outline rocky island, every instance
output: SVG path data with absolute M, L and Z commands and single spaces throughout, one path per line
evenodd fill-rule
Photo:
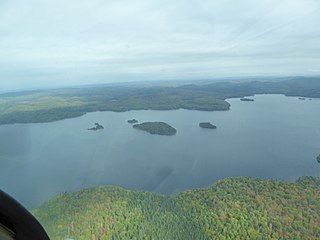
M 202 122 L 198 124 L 200 125 L 199 126 L 202 128 L 212 129 L 216 129 L 217 127 L 209 122 Z
M 138 123 L 138 120 L 134 119 L 129 120 L 127 122 L 131 124 Z
M 254 99 L 248 98 L 240 98 L 241 101 L 245 101 L 252 102 L 254 101 Z
M 96 125 L 94 127 L 90 128 L 87 129 L 89 130 L 94 130 L 92 131 L 100 130 L 104 129 L 104 127 L 98 123 L 93 124 Z
M 147 132 L 151 134 L 164 135 L 171 136 L 176 134 L 177 130 L 168 124 L 163 122 L 143 122 L 145 123 L 137 124 L 133 125 L 133 128 L 139 129 Z

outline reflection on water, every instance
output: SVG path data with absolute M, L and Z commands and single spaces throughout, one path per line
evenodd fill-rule
M 43 124 L 23 124 L 0 126 L 0 187 L 17 198 L 29 208 L 35 207 L 50 197 L 65 191 L 72 191 L 96 185 L 116 185 L 131 189 L 138 189 L 170 194 L 189 188 L 207 186 L 222 178 L 233 176 L 244 176 L 281 179 L 290 181 L 304 175 L 320 175 L 320 166 L 315 159 L 320 150 L 320 126 L 318 122 L 320 118 L 320 100 L 302 101 L 297 98 L 274 95 L 259 95 L 254 97 L 255 102 L 243 102 L 238 99 L 230 99 L 231 110 L 224 112 L 207 112 L 183 110 L 167 111 L 131 111 L 122 113 L 106 112 L 91 113 L 79 118 Z M 178 132 L 173 136 L 157 136 L 133 129 L 126 121 L 133 118 L 143 121 L 163 121 L 175 127 Z M 218 126 L 217 130 L 202 129 L 197 124 L 209 121 Z M 106 128 L 101 131 L 90 131 L 86 129 L 96 122 L 101 124 Z

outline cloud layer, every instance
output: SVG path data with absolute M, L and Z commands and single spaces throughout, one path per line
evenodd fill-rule
M 204 0 L 200 1 L 186 0 L 107 0 L 54 0 L 0 0 L 0 89 L 68 85 L 90 83 L 140 80 L 179 79 L 196 79 L 232 76 L 273 75 L 312 75 L 320 73 L 320 26 L 320 0 L 314 0 Z

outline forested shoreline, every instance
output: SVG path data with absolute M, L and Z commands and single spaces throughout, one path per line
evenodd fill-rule
M 48 201 L 33 212 L 43 225 L 53 240 L 69 238 L 78 239 L 238 239 L 320 239 L 320 177 L 302 177 L 293 183 L 273 180 L 261 180 L 249 178 L 232 178 L 221 180 L 209 188 L 190 190 L 171 196 L 165 196 L 147 192 L 125 190 L 121 188 L 108 186 L 85 189 L 78 192 L 62 194 Z
M 120 112 L 132 110 L 165 110 L 182 109 L 206 111 L 225 111 L 230 109 L 230 105 L 225 99 L 238 97 L 239 98 L 256 94 L 283 94 L 287 96 L 300 96 L 312 98 L 320 98 L 320 78 L 307 78 L 301 77 L 286 80 L 270 81 L 226 82 L 219 82 L 201 85 L 192 84 L 174 87 L 147 87 L 125 86 L 118 87 L 112 86 L 103 86 L 59 89 L 51 90 L 31 91 L 16 93 L 0 94 L 0 124 L 27 123 L 37 123 L 50 122 L 70 118 L 79 117 L 89 112 L 102 111 L 111 111 Z

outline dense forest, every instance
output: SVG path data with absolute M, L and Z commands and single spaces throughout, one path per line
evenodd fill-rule
M 142 130 L 147 132 L 151 134 L 164 135 L 171 136 L 176 134 L 177 132 L 177 130 L 173 127 L 166 123 L 162 122 L 143 122 L 145 123 L 137 124 L 133 125 L 133 128 Z
M 62 194 L 48 201 L 33 212 L 43 225 L 53 240 L 70 238 L 75 239 L 179 239 L 300 239 L 320 239 L 320 178 L 310 177 L 303 177 L 293 183 L 270 180 L 260 180 L 249 178 L 233 178 L 221 180 L 210 188 L 191 190 L 172 196 L 165 196 L 146 192 L 125 190 L 117 187 L 98 187 L 82 190 L 78 192 Z
M 220 82 L 198 85 L 191 84 L 182 86 L 170 87 L 158 86 L 154 87 L 134 86 L 97 86 L 36 91 L 32 91 L 13 93 L 9 93 L 0 95 L 0 124 L 49 122 L 69 118 L 77 117 L 83 115 L 88 112 L 101 111 L 114 111 L 145 110 L 149 109 L 156 110 L 167 110 L 183 108 L 184 109 L 210 111 L 225 110 L 229 110 L 230 105 L 226 100 L 227 98 L 248 96 L 256 94 L 284 94 L 288 96 L 320 97 L 320 78 L 300 78 L 278 79 L 271 81 L 244 81 Z

